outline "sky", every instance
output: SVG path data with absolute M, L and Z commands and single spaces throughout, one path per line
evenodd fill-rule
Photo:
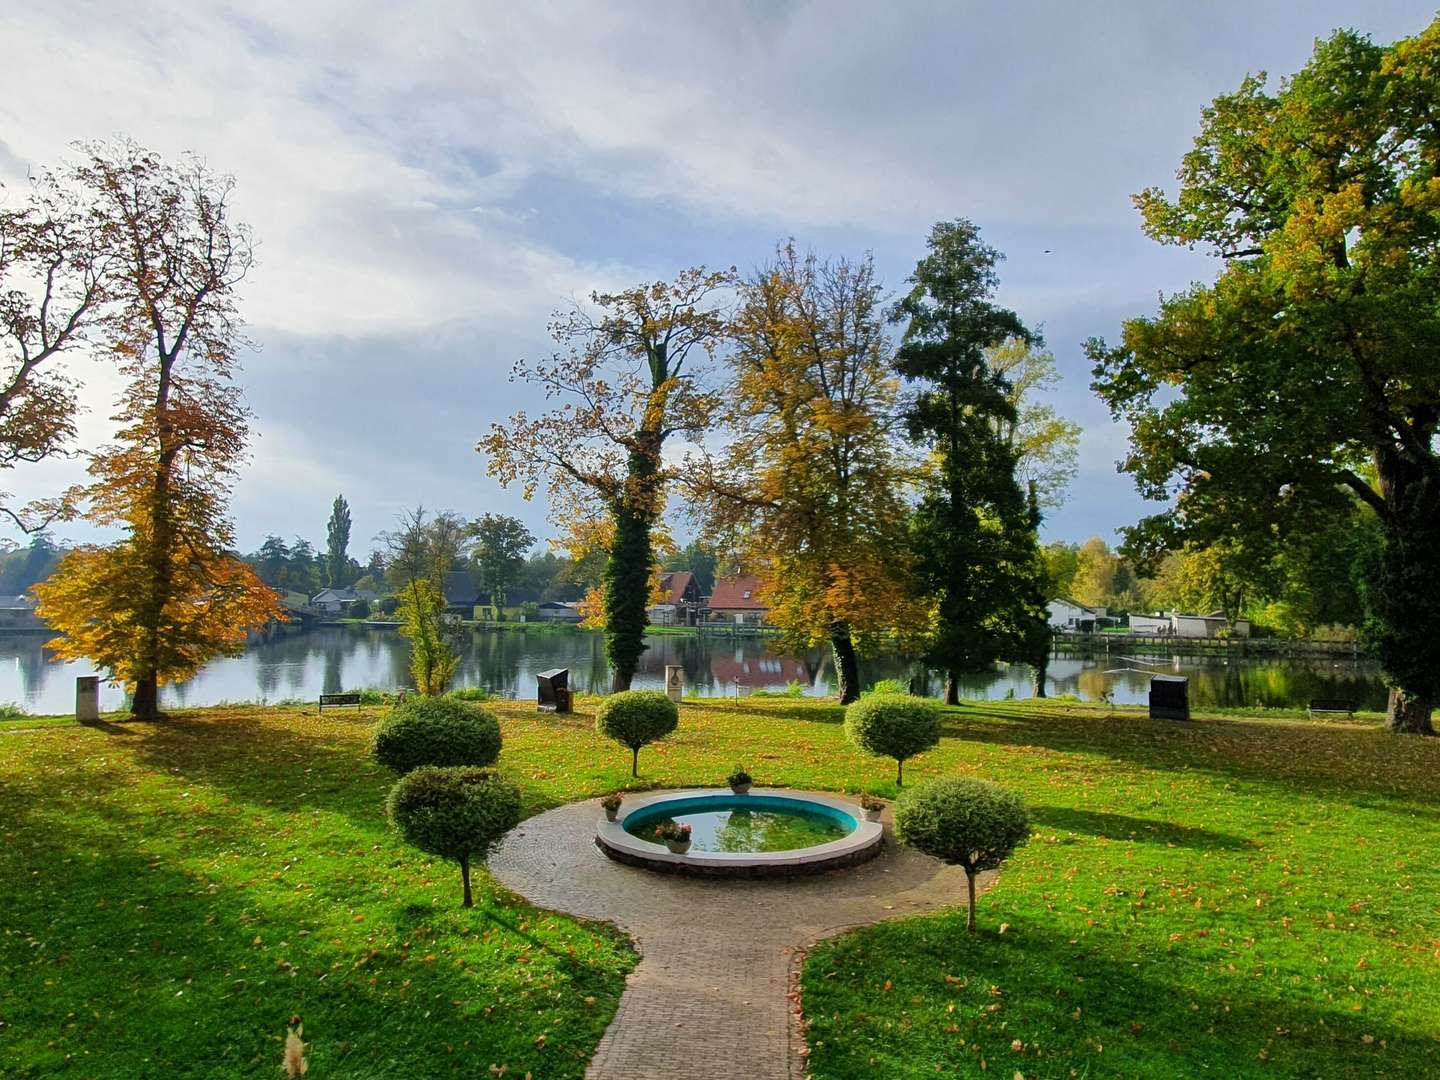
M 493 482 L 473 445 L 492 423 L 541 400 L 507 376 L 515 360 L 548 356 L 547 317 L 593 291 L 668 278 L 690 265 L 756 267 L 788 236 L 823 256 L 872 254 L 889 291 L 900 292 L 934 221 L 965 216 L 1005 255 L 999 299 L 1042 330 L 1064 376 L 1052 403 L 1084 427 L 1079 472 L 1065 504 L 1046 518 L 1045 539 L 1108 538 L 1152 509 L 1116 469 L 1127 439 L 1090 390 L 1085 338 L 1117 338 L 1122 319 L 1154 312 L 1159 296 L 1215 275 L 1213 258 L 1146 240 L 1129 196 L 1150 185 L 1169 187 L 1206 104 L 1256 71 L 1278 77 L 1302 67 L 1316 38 L 1350 26 L 1385 42 L 1421 31 L 1436 11 L 1408 0 L 1363 4 L 1322 1 L 947 2 L 404 3 L 51 0 L 0 5 L 0 200 L 15 201 L 31 172 L 74 158 L 74 141 L 124 135 L 169 157 L 191 150 L 237 180 L 236 208 L 258 237 L 257 265 L 239 294 L 252 341 L 241 378 L 254 414 L 253 459 L 235 487 L 233 509 L 241 549 L 254 550 L 269 532 L 322 544 L 332 498 L 343 492 L 354 516 L 351 550 L 360 560 L 406 507 L 516 514 L 539 536 L 554 535 L 547 508 Z M 73 359 L 84 385 L 81 447 L 103 443 L 119 380 L 103 361 Z M 4 482 L 20 499 L 51 494 L 82 475 L 83 464 L 64 460 L 16 470 Z M 56 535 L 90 540 L 84 526 L 64 526 Z

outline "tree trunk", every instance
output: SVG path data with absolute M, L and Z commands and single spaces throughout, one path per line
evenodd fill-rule
M 946 705 L 959 705 L 958 674 L 953 671 L 947 673 L 945 687 L 944 701 Z
M 973 933 L 977 928 L 976 917 L 976 880 L 974 871 L 967 868 L 968 910 L 967 929 Z
M 131 716 L 138 720 L 155 720 L 158 716 L 158 678 L 152 673 L 137 680 L 132 697 Z
M 644 640 L 648 619 L 647 613 L 652 583 L 653 556 L 651 538 L 652 517 L 646 512 L 625 505 L 614 510 L 616 533 L 606 564 L 603 581 L 603 599 L 605 618 L 605 651 L 612 670 L 613 690 L 619 692 L 630 689 L 640 658 L 646 647 Z M 632 477 L 637 468 L 632 461 Z
M 462 906 L 466 908 L 473 907 L 469 860 L 468 856 L 462 856 L 459 860 L 462 875 L 463 891 L 463 897 Z
M 1045 698 L 1047 694 L 1046 685 L 1048 678 L 1048 663 L 1049 657 L 1047 653 L 1038 658 L 1038 662 L 1032 664 L 1032 677 L 1033 697 L 1038 698 Z
M 857 700 L 859 696 L 859 679 L 857 655 L 848 628 L 840 628 L 832 632 L 831 638 L 832 652 L 834 656 L 841 705 L 847 705 Z
M 1391 732 L 1403 734 L 1436 735 L 1432 722 L 1432 713 L 1433 703 L 1408 695 L 1398 687 L 1390 689 L 1386 725 Z
M 896 779 L 897 788 L 903 786 L 903 759 L 897 759 L 897 781 Z
M 632 747 L 632 777 L 638 778 L 638 757 L 639 747 Z

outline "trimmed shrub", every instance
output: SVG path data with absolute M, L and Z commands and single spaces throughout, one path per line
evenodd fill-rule
M 602 701 L 596 715 L 596 727 L 598 732 L 632 750 L 632 776 L 638 777 L 638 753 L 641 747 L 674 731 L 678 725 L 678 707 L 663 692 L 649 690 L 633 690 L 614 693 Z
M 995 869 L 1029 836 L 1029 815 L 1018 794 L 990 782 L 966 778 L 943 778 L 925 782 L 902 794 L 894 806 L 895 830 L 900 841 L 945 862 L 963 867 L 966 872 L 969 898 L 968 929 L 975 930 L 975 881 L 979 871 Z
M 859 749 L 878 756 L 887 756 L 897 759 L 897 785 L 903 784 L 903 761 L 937 745 L 940 732 L 940 709 L 932 702 L 905 694 L 876 693 L 864 697 L 848 706 L 845 713 L 845 730 L 850 741 Z
M 862 697 L 880 694 L 890 694 L 909 695 L 909 685 L 903 680 L 891 678 L 877 680 L 868 691 L 862 692 Z
M 471 860 L 483 860 L 493 845 L 521 820 L 521 792 L 513 782 L 489 770 L 479 768 L 423 766 L 408 773 L 395 784 L 387 798 L 386 811 L 393 824 L 406 841 L 425 852 L 455 861 L 461 866 L 464 907 L 473 907 L 470 876 Z
M 454 699 L 416 695 L 399 702 L 376 730 L 372 744 L 375 760 L 380 764 L 402 774 L 423 766 L 487 766 L 495 763 L 501 751 L 501 733 L 496 716 L 479 706 Z
M 489 700 L 490 694 L 484 687 L 464 687 L 451 690 L 444 696 L 454 700 L 473 702 L 481 702 Z

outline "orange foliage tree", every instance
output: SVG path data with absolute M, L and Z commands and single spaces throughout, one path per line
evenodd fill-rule
M 80 549 L 66 558 L 51 579 L 38 589 L 41 616 L 63 634 L 50 645 L 65 658 L 87 657 L 131 689 L 133 716 L 155 718 L 159 685 L 188 678 L 211 657 L 243 648 L 248 631 L 282 615 L 277 595 L 233 555 L 233 529 L 226 512 L 231 485 L 247 449 L 248 413 L 234 380 L 241 337 L 234 292 L 253 262 L 249 230 L 231 220 L 228 203 L 234 180 L 216 175 L 194 157 L 172 167 L 133 143 L 91 144 L 73 176 L 96 196 L 91 221 L 112 256 L 113 298 L 99 326 L 127 381 L 118 403 L 116 441 L 91 455 L 85 517 L 95 525 L 122 527 L 126 536 L 113 545 Z
M 732 381 L 726 392 L 729 443 L 722 453 L 692 460 L 688 476 L 715 536 L 761 579 L 761 595 L 786 644 L 796 649 L 827 645 L 832 649 L 843 703 L 859 696 L 858 651 L 872 641 L 920 638 L 929 628 L 930 611 L 909 592 L 905 527 L 912 462 L 905 459 L 892 435 L 898 386 L 889 369 L 879 290 L 870 261 L 825 263 L 797 255 L 793 244 L 782 246 L 773 262 L 743 284 L 733 332 Z

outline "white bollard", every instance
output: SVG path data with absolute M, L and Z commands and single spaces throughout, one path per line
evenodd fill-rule
M 665 681 L 667 696 L 673 701 L 677 703 L 681 702 L 683 691 L 683 668 L 678 665 L 667 665 Z
M 99 676 L 76 677 L 76 700 L 75 715 L 78 723 L 96 723 L 100 720 L 99 701 Z

